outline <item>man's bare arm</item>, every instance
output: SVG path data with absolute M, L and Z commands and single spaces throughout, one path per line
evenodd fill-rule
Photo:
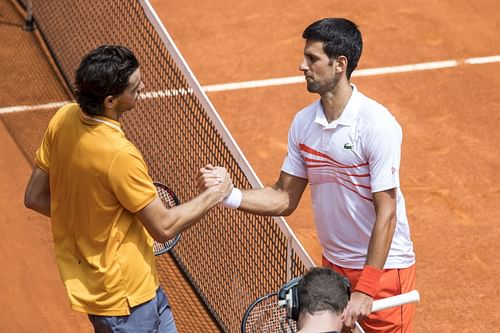
M 261 188 L 245 190 L 241 190 L 241 201 L 238 201 L 237 206 L 240 210 L 254 214 L 272 216 L 286 216 L 291 214 L 296 208 L 309 180 L 281 172 L 279 179 L 274 185 Z M 213 184 L 213 172 L 217 168 L 209 165 L 201 169 L 198 178 L 198 190 L 203 191 Z
M 159 242 L 163 242 L 167 241 L 199 221 L 210 209 L 219 203 L 231 192 L 232 185 L 225 169 L 218 174 L 216 183 L 191 200 L 170 209 L 165 208 L 158 197 L 137 213 L 137 216 L 154 239 Z
M 396 225 L 396 189 L 391 189 L 389 190 L 373 193 L 373 198 L 376 215 L 376 220 L 372 232 L 368 249 L 366 265 L 372 266 L 383 270 L 393 238 Z
M 242 201 L 239 209 L 243 211 L 259 215 L 278 216 L 288 216 L 295 210 L 307 185 L 309 180 L 281 172 L 278 181 L 272 186 L 258 189 L 242 190 Z
M 374 204 L 376 213 L 376 218 L 369 243 L 365 270 L 379 272 L 375 274 L 381 274 L 392 242 L 396 224 L 396 189 L 389 190 L 373 193 Z M 349 327 L 354 327 L 355 322 L 366 318 L 371 312 L 374 297 L 362 290 L 366 288 L 374 291 L 373 283 L 379 282 L 374 280 L 371 286 L 366 287 L 368 280 L 361 281 L 365 274 L 364 270 L 352 294 L 345 313 L 345 325 Z M 360 284 L 364 286 L 360 288 Z
M 38 167 L 34 167 L 33 171 L 25 192 L 24 202 L 26 207 L 44 215 L 50 218 L 50 182 L 49 175 L 44 171 Z

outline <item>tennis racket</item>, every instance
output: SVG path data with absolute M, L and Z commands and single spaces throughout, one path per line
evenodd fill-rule
M 278 292 L 274 292 L 257 299 L 247 309 L 243 318 L 241 328 L 241 333 L 292 333 L 296 332 L 296 325 L 295 321 L 287 318 L 286 308 L 280 305 L 279 306 Z
M 274 292 L 258 299 L 248 307 L 243 318 L 241 329 L 242 333 L 292 333 L 296 332 L 296 322 L 286 318 L 286 311 L 283 306 L 278 304 L 277 292 Z M 372 312 L 383 310 L 392 307 L 399 306 L 410 303 L 419 302 L 420 296 L 417 290 L 399 295 L 373 301 Z M 358 329 L 363 332 L 362 328 L 357 324 Z
M 179 200 L 173 191 L 165 185 L 158 182 L 154 182 L 158 195 L 164 206 L 168 209 L 172 208 L 180 204 Z M 157 256 L 165 253 L 169 251 L 177 244 L 181 237 L 181 235 L 179 234 L 174 237 L 166 242 L 162 243 L 155 241 L 153 245 L 154 253 Z
M 412 290 L 412 291 L 398 295 L 377 300 L 374 301 L 372 305 L 372 311 L 370 312 L 375 312 L 387 309 L 393 307 L 400 306 L 406 304 L 418 302 L 420 301 L 420 293 L 416 290 Z M 364 333 L 363 328 L 357 322 L 356 324 L 359 333 Z

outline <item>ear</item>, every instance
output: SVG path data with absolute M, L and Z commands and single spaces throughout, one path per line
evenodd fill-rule
M 111 110 L 115 108 L 116 100 L 114 96 L 108 95 L 110 96 L 105 97 L 103 104 L 105 110 Z
M 338 57 L 337 58 L 335 62 L 335 72 L 338 73 L 346 72 L 347 70 L 348 61 L 346 57 L 342 55 Z
M 346 318 L 347 306 L 346 306 L 340 315 L 340 318 L 342 322 L 344 322 Z

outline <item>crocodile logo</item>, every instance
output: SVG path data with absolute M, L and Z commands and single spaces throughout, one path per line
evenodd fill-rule
M 352 144 L 349 143 L 345 143 L 343 148 L 346 150 L 352 150 L 353 148 Z

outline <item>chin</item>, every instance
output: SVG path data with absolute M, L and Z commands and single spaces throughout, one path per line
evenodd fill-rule
M 308 92 L 313 93 L 318 93 L 319 91 L 317 87 L 308 85 L 307 88 Z

